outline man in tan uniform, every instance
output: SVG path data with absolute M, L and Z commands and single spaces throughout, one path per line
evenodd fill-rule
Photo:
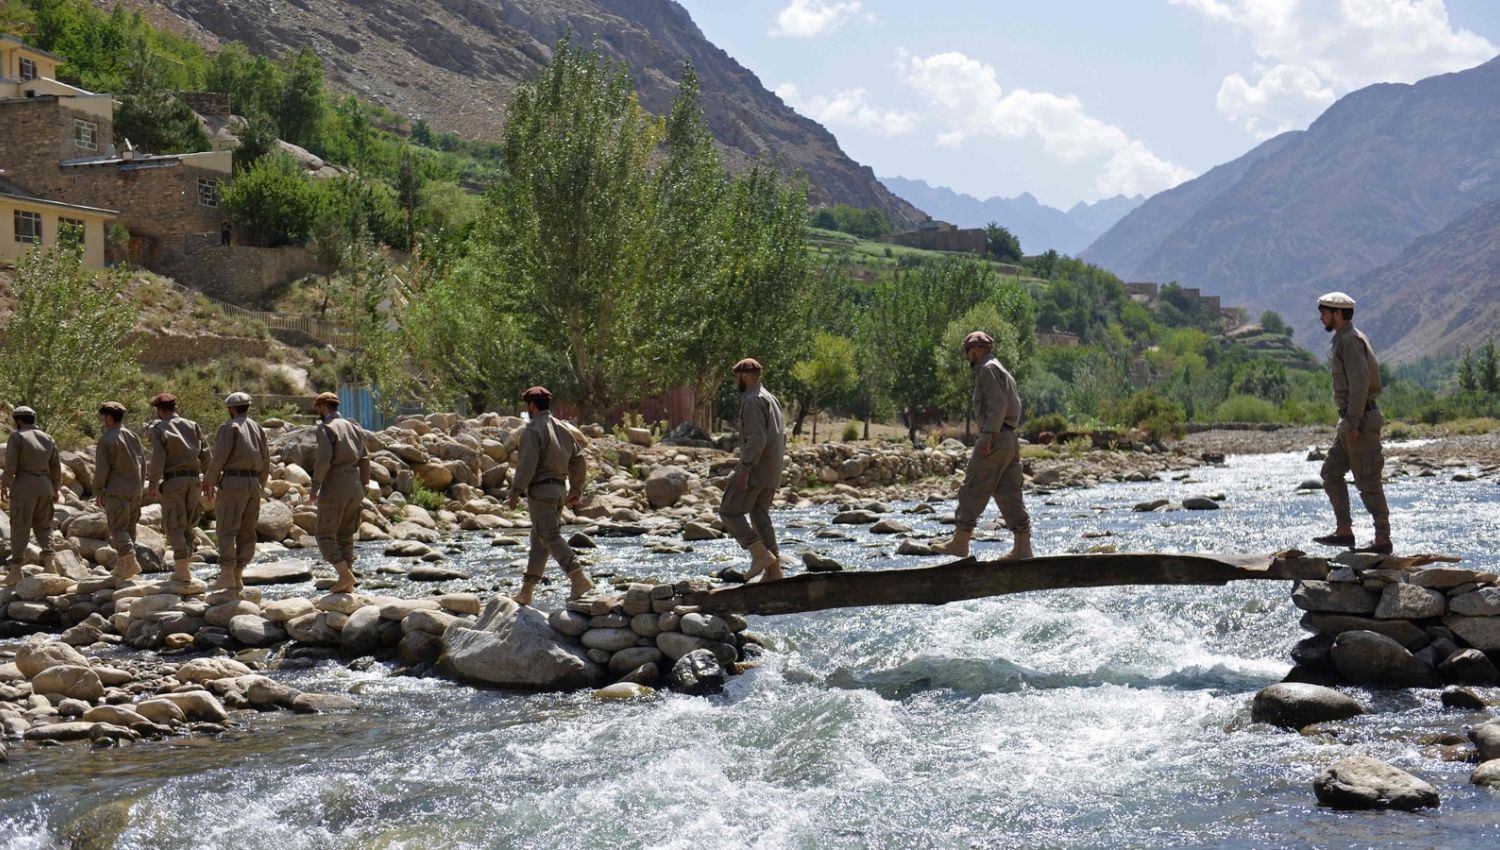
M 97 443 L 93 488 L 97 503 L 105 510 L 110 544 L 119 554 L 112 574 L 116 580 L 126 580 L 139 575 L 140 571 L 135 552 L 135 536 L 140 517 L 145 469 L 144 456 L 139 438 L 122 424 L 126 410 L 120 402 L 108 401 L 98 409 L 103 432 Z
M 151 400 L 159 418 L 146 430 L 150 450 L 147 499 L 158 499 L 161 506 L 163 529 L 173 553 L 173 579 L 182 582 L 192 581 L 191 560 L 193 549 L 189 535 L 200 519 L 200 474 L 209 461 L 209 446 L 201 426 L 192 420 L 176 415 L 177 399 L 172 393 L 161 393 Z
M 1388 554 L 1392 552 L 1389 515 L 1382 479 L 1384 461 L 1381 440 L 1384 419 L 1376 403 L 1382 389 L 1378 363 L 1369 339 L 1352 325 L 1355 301 L 1343 292 L 1332 292 L 1321 297 L 1318 302 L 1320 320 L 1326 331 L 1332 334 L 1330 361 L 1335 402 L 1340 416 L 1334 443 L 1328 451 L 1321 471 L 1324 487 L 1335 514 L 1336 528 L 1333 534 L 1317 538 L 1315 542 L 1326 545 L 1355 548 L 1356 542 L 1353 532 L 1350 499 L 1344 475 L 1351 470 L 1362 501 L 1374 522 L 1375 538 L 1370 545 L 1356 551 Z
M 535 587 L 541 581 L 549 553 L 558 563 L 570 580 L 570 601 L 595 589 L 572 550 L 561 534 L 561 512 L 563 505 L 576 506 L 581 496 L 586 474 L 582 435 L 562 421 L 553 419 L 550 413 L 551 392 L 544 387 L 534 385 L 523 394 L 530 421 L 522 433 L 517 464 L 509 490 L 508 504 L 513 509 L 524 495 L 532 525 L 528 561 L 521 589 L 514 599 L 521 605 L 532 605 Z
M 968 558 L 973 531 L 988 501 L 993 497 L 1014 537 L 1013 548 L 1001 559 L 1012 560 L 1032 558 L 1030 522 L 1022 497 L 1023 474 L 1016 429 L 1021 406 L 1014 379 L 993 354 L 993 337 L 978 330 L 966 336 L 963 345 L 964 353 L 976 373 L 972 402 L 979 429 L 979 436 L 968 464 L 965 479 L 958 494 L 955 533 L 951 540 L 932 546 L 938 552 Z
M 361 428 L 355 423 L 338 415 L 339 399 L 335 393 L 323 392 L 315 399 L 314 407 L 322 420 L 316 429 L 317 449 L 310 494 L 318 510 L 316 537 L 321 554 L 336 569 L 337 581 L 330 589 L 330 593 L 350 593 L 355 589 L 356 578 L 352 568 L 354 560 L 354 538 L 359 526 L 362 505 L 370 478 L 370 464 Z
M 29 538 L 34 537 L 42 553 L 41 558 L 44 572 L 54 572 L 52 549 L 53 504 L 59 497 L 61 485 L 61 463 L 53 437 L 35 427 L 36 413 L 28 406 L 19 406 L 12 413 L 14 429 L 7 439 L 4 471 L 0 478 L 0 499 L 8 499 L 11 530 L 9 570 L 3 586 L 14 587 L 20 583 Z
M 241 588 L 243 570 L 255 556 L 256 529 L 262 492 L 270 473 L 270 456 L 265 436 L 259 424 L 247 417 L 253 399 L 246 393 L 236 391 L 226 398 L 225 405 L 231 418 L 217 429 L 212 455 L 204 476 L 203 495 L 210 499 L 216 499 L 215 510 L 220 566 L 219 576 L 211 587 L 215 590 L 235 590 Z
M 738 463 L 726 487 L 719 511 L 723 523 L 742 548 L 752 555 L 747 581 L 763 575 L 762 582 L 783 579 L 777 542 L 769 510 L 782 477 L 786 441 L 783 412 L 778 400 L 761 385 L 762 366 L 758 361 L 746 357 L 732 367 L 738 389 L 742 392 L 740 415 L 740 447 Z

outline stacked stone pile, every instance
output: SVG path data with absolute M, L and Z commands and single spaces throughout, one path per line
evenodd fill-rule
M 1334 559 L 1327 581 L 1302 581 L 1293 588 L 1293 603 L 1305 612 L 1300 625 L 1315 635 L 1299 643 L 1292 653 L 1297 665 L 1290 677 L 1296 680 L 1384 687 L 1439 687 L 1444 684 L 1491 685 L 1500 683 L 1500 575 L 1445 565 L 1411 568 L 1407 559 L 1348 553 Z

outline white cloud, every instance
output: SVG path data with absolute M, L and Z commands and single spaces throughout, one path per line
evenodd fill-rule
M 995 137 L 1017 139 L 1036 137 L 1045 151 L 1065 163 L 1080 163 L 1093 159 L 1103 159 L 1096 183 L 1102 196 L 1152 194 L 1174 186 L 1194 176 L 1190 170 L 1159 157 L 1119 127 L 1089 115 L 1077 97 L 1018 89 L 1007 92 L 1001 87 L 993 67 L 955 51 L 923 57 L 902 53 L 897 64 L 898 76 L 925 96 L 946 128 L 935 138 L 939 146 L 958 147 L 971 138 Z
M 825 125 L 855 127 L 873 131 L 886 136 L 902 135 L 915 129 L 918 117 L 911 113 L 894 109 L 882 109 L 872 103 L 868 91 L 859 88 L 838 92 L 830 97 L 820 95 L 804 98 L 796 85 L 788 83 L 777 87 L 774 93 L 795 110 Z
M 1260 61 L 1249 75 L 1233 73 L 1222 83 L 1217 102 L 1221 113 L 1261 137 L 1309 123 L 1338 96 L 1375 82 L 1413 82 L 1428 76 L 1464 69 L 1490 60 L 1500 49 L 1475 32 L 1455 28 L 1449 20 L 1444 0 L 1168 0 L 1175 5 L 1191 8 L 1208 18 L 1244 30 Z
M 863 4 L 857 0 L 792 0 L 789 4 L 778 13 L 769 33 L 773 36 L 782 36 L 800 38 L 809 38 L 828 32 L 861 13 Z

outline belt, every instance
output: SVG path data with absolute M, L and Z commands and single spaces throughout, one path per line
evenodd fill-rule
M 1366 404 L 1364 410 L 1366 412 L 1373 411 L 1378 409 L 1376 401 L 1370 399 Z M 1347 407 L 1338 409 L 1341 417 L 1347 417 L 1348 413 Z
M 226 477 L 250 477 L 257 478 L 259 477 L 259 473 L 253 470 L 223 470 L 222 474 Z
M 199 476 L 199 472 L 194 470 L 178 470 L 164 473 L 163 479 L 166 480 L 189 477 L 196 478 Z
M 1011 431 L 1015 430 L 1015 425 L 1006 423 L 1002 425 L 1002 431 Z
M 554 484 L 566 485 L 566 480 L 561 478 L 547 478 L 533 481 L 530 486 L 536 486 L 546 484 Z

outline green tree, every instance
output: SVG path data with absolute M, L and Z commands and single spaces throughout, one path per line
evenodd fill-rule
M 1022 259 L 1023 255 L 1019 239 L 1006 228 L 991 220 L 985 227 L 987 250 L 990 256 L 999 262 L 1018 262 Z
M 1500 393 L 1500 356 L 1497 356 L 1497 350 L 1494 340 L 1489 340 L 1481 351 L 1478 363 L 1478 383 L 1481 390 L 1488 394 Z
M 123 292 L 127 277 L 121 269 L 103 276 L 84 266 L 81 249 L 56 246 L 30 251 L 19 259 L 11 286 L 15 306 L 0 335 L 0 396 L 13 405 L 27 404 L 37 411 L 39 422 L 59 436 L 80 434 L 91 419 L 94 402 L 117 394 L 122 386 L 130 385 L 138 368 L 135 361 L 140 342 L 130 339 L 138 311 Z
M 223 190 L 222 201 L 236 222 L 250 229 L 256 239 L 266 246 L 301 244 L 311 233 L 322 203 L 322 194 L 302 172 L 296 162 L 289 156 L 279 153 L 263 157 Z
M 277 113 L 282 139 L 304 147 L 313 145 L 325 108 L 323 66 L 315 51 L 305 46 L 295 54 L 287 71 L 281 102 Z
M 858 383 L 853 342 L 847 338 L 825 333 L 817 333 L 814 338 L 808 359 L 797 362 L 792 369 L 792 375 L 799 383 L 808 388 L 806 399 L 808 406 L 814 417 L 812 439 L 817 442 L 817 417 L 827 399 L 853 390 Z
M 1260 322 L 1262 329 L 1266 333 L 1291 337 L 1294 331 L 1277 312 L 1272 310 L 1267 310 L 1260 316 Z
M 1471 393 L 1476 392 L 1480 384 L 1478 371 L 1472 352 L 1465 346 L 1461 351 L 1457 365 L 1457 381 L 1461 391 Z
M 403 146 L 399 154 L 397 179 L 395 185 L 397 200 L 403 215 L 402 244 L 395 246 L 404 250 L 411 250 L 416 240 L 416 222 L 417 214 L 422 202 L 422 190 L 425 182 L 415 152 L 408 146 Z
M 257 107 L 249 110 L 241 116 L 245 119 L 245 123 L 238 131 L 237 136 L 239 143 L 233 152 L 234 164 L 237 173 L 241 173 L 263 157 L 277 149 L 277 126 L 275 120 Z
M 994 354 L 1013 375 L 1024 373 L 1025 361 L 1029 353 L 1022 341 L 1023 336 L 1035 337 L 1030 328 L 1018 327 L 993 303 L 988 301 L 977 305 L 949 323 L 933 353 L 937 383 L 934 398 L 943 414 L 964 417 L 967 426 L 972 411 L 973 369 L 961 352 L 963 339 L 973 331 L 982 330 L 990 334 L 995 341 Z

